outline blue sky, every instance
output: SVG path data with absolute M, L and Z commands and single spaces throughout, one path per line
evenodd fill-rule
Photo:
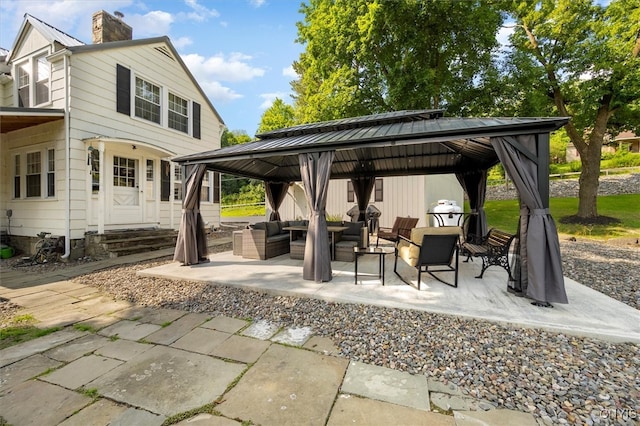
M 303 46 L 295 42 L 297 35 L 296 23 L 304 17 L 298 12 L 302 0 L 41 0 L 0 0 L 0 47 L 11 49 L 26 12 L 87 43 L 91 43 L 91 14 L 102 9 L 112 14 L 117 10 L 124 14 L 124 21 L 132 27 L 134 39 L 167 35 L 218 111 L 230 130 L 245 130 L 250 136 L 254 135 L 263 112 L 278 97 L 292 104 L 290 81 L 296 78 L 291 66 L 303 50 Z

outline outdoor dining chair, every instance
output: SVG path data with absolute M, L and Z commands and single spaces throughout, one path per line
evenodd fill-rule
M 399 236 L 403 236 L 406 238 L 410 238 L 411 229 L 415 227 L 418 222 L 418 218 L 405 217 L 396 217 L 392 228 L 380 227 L 377 232 L 376 247 L 378 247 L 380 239 L 387 240 L 397 244 Z

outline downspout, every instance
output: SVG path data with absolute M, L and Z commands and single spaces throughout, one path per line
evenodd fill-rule
M 68 259 L 71 253 L 70 241 L 71 227 L 70 221 L 71 195 L 71 162 L 70 158 L 71 154 L 70 131 L 70 98 L 69 75 L 68 69 L 69 65 L 68 60 L 69 52 L 65 52 L 63 57 L 64 65 L 64 75 L 65 105 L 64 109 L 65 119 L 65 144 L 66 158 L 65 163 L 66 173 L 65 184 L 66 188 L 65 213 L 65 253 L 60 257 L 63 259 Z

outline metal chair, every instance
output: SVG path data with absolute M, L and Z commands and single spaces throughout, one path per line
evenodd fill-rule
M 376 247 L 378 247 L 380 238 L 381 239 L 387 240 L 397 244 L 399 236 L 403 236 L 406 238 L 410 238 L 411 229 L 415 227 L 418 222 L 418 218 L 405 217 L 396 217 L 392 228 L 388 228 L 380 227 L 377 232 Z
M 420 289 L 421 279 L 421 275 L 424 271 L 437 280 L 450 286 L 457 288 L 458 279 L 459 252 L 458 247 L 459 233 L 451 234 L 424 234 L 420 245 L 411 240 L 400 236 L 402 247 L 397 247 L 394 265 L 394 271 L 406 284 L 412 285 L 397 272 L 397 265 L 398 257 L 418 270 L 418 275 L 417 288 Z M 435 275 L 434 272 L 450 272 L 454 274 L 454 279 L 453 283 L 448 282 Z M 411 258 L 410 253 L 412 246 L 419 248 L 419 253 L 417 258 Z

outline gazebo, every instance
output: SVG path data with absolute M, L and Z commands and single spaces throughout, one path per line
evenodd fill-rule
M 462 118 L 444 117 L 443 110 L 410 110 L 384 113 L 295 126 L 257 135 L 258 141 L 175 158 L 182 166 L 186 178 L 182 220 L 174 259 L 187 265 L 197 263 L 207 255 L 203 223 L 198 210 L 201 181 L 205 170 L 231 174 L 265 181 L 266 195 L 276 216 L 290 182 L 302 180 L 310 213 L 308 234 L 302 278 L 318 282 L 331 280 L 332 274 L 328 243 L 325 238 L 315 238 L 326 233 L 325 206 L 329 179 L 351 179 L 362 219 L 376 177 L 436 174 L 455 174 L 469 200 L 472 216 L 466 237 L 472 240 L 487 234 L 484 206 L 488 170 L 500 161 L 519 192 L 521 211 L 513 278 L 508 287 L 544 305 L 552 302 L 567 303 L 556 226 L 549 212 L 549 134 L 567 123 L 568 118 Z

